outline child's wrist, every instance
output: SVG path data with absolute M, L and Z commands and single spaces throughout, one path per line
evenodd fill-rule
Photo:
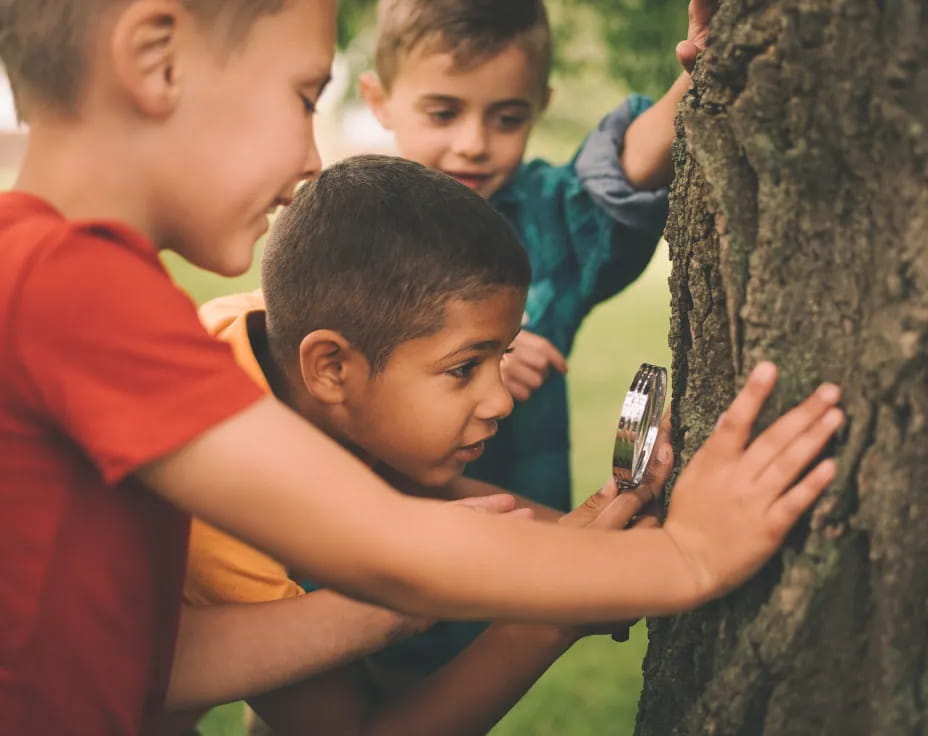
M 713 583 L 711 574 L 680 544 L 679 534 L 674 532 L 676 525 L 668 519 L 660 529 L 669 557 L 672 562 L 671 569 L 672 573 L 668 580 L 671 587 L 670 593 L 673 599 L 673 604 L 677 611 L 685 611 L 695 608 L 717 596 L 719 586 Z

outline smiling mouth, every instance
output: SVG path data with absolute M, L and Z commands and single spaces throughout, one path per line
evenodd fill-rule
M 490 174 L 463 173 L 461 172 L 445 172 L 450 176 L 460 182 L 472 188 L 476 187 L 486 182 L 491 178 Z
M 485 440 L 480 441 L 469 445 L 459 447 L 455 454 L 459 459 L 467 463 L 472 462 L 479 458 L 483 454 L 485 447 Z

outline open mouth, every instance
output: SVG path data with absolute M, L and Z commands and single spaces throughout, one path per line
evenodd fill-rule
M 480 441 L 466 446 L 459 447 L 455 454 L 461 460 L 465 462 L 472 462 L 477 459 L 483 454 L 485 447 L 485 440 Z
M 490 180 L 491 176 L 490 174 L 484 174 L 460 172 L 446 172 L 455 179 L 465 185 L 473 189 L 478 187 Z

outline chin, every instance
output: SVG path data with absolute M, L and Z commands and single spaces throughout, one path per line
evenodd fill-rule
M 225 277 L 233 277 L 240 276 L 250 269 L 254 260 L 254 244 L 231 246 L 225 249 L 209 264 L 204 267 L 213 272 Z
M 463 471 L 463 466 L 459 469 L 435 469 L 429 472 L 423 473 L 414 477 L 415 482 L 424 488 L 435 491 L 437 496 L 439 490 L 443 488 L 462 475 Z

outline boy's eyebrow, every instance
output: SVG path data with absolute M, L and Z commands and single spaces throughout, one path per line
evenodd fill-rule
M 455 96 L 433 93 L 429 93 L 421 96 L 416 102 L 420 105 L 432 103 L 447 104 L 459 104 L 463 101 Z M 503 107 L 509 107 L 514 106 L 529 109 L 532 107 L 531 101 L 521 98 L 510 98 L 491 103 L 490 107 L 494 110 Z
M 493 110 L 504 107 L 518 107 L 530 110 L 532 106 L 529 101 L 521 98 L 513 98 L 499 101 L 492 104 L 490 109 Z
M 442 357 L 442 361 L 448 360 L 468 353 L 490 351 L 498 349 L 500 342 L 496 340 L 486 340 L 466 344 Z
M 459 98 L 449 95 L 430 93 L 421 96 L 416 102 L 420 105 L 430 103 L 457 104 L 461 102 Z

